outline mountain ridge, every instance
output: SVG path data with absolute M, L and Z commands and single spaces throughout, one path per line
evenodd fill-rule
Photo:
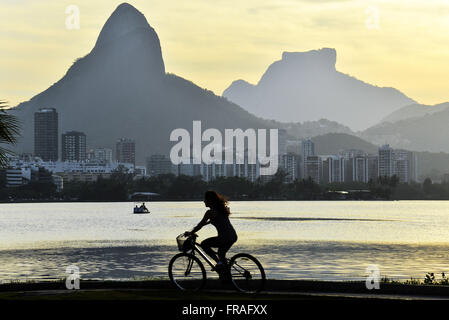
M 259 118 L 227 99 L 199 87 L 192 82 L 165 71 L 160 41 L 156 32 L 147 22 L 143 14 L 127 3 L 117 7 L 105 23 L 98 36 L 103 41 L 97 41 L 89 53 L 75 60 L 62 77 L 39 94 L 11 109 L 23 122 L 23 136 L 14 150 L 19 153 L 33 153 L 34 112 L 43 107 L 55 107 L 59 114 L 59 135 L 66 131 L 75 130 L 84 132 L 87 136 L 87 143 L 90 148 L 103 147 L 114 148 L 115 141 L 119 138 L 131 138 L 136 140 L 136 156 L 138 164 L 144 164 L 146 157 L 154 153 L 168 153 L 170 146 L 169 137 L 172 130 L 176 128 L 185 128 L 190 132 L 193 120 L 202 120 L 203 129 L 216 128 L 220 130 L 238 128 L 286 128 L 290 137 L 298 138 L 318 135 L 330 132 L 339 132 L 352 133 L 350 129 L 336 122 L 326 120 L 282 123 L 273 120 Z M 127 32 L 113 32 L 104 30 L 115 30 L 115 20 L 121 24 L 127 21 L 131 27 L 123 27 Z M 120 18 L 125 11 L 126 18 Z M 133 22 L 134 17 L 138 22 Z
M 376 144 L 389 143 L 394 147 L 425 152 L 449 152 L 449 146 L 447 140 L 449 133 L 449 128 L 447 124 L 449 121 L 449 102 L 437 105 L 442 109 L 429 112 L 425 110 L 421 111 L 419 116 L 411 117 L 407 117 L 392 122 L 386 121 L 382 122 L 359 133 L 359 136 L 364 139 Z
M 415 102 L 397 89 L 390 87 L 381 87 L 375 86 L 336 70 L 335 65 L 337 57 L 336 49 L 330 48 L 324 48 L 303 52 L 284 52 L 281 59 L 270 64 L 260 79 L 255 85 L 241 79 L 232 82 L 230 86 L 221 94 L 256 115 L 265 118 L 269 118 L 279 121 L 296 121 L 317 120 L 323 118 L 338 122 L 349 127 L 353 130 L 362 130 L 375 124 L 388 114 L 401 107 Z
M 405 106 L 394 112 L 388 115 L 380 121 L 381 123 L 385 122 L 389 122 L 393 123 L 402 120 L 413 118 L 417 118 L 422 117 L 428 114 L 432 114 L 438 112 L 443 111 L 449 107 L 449 102 L 445 102 L 434 105 L 416 104 Z

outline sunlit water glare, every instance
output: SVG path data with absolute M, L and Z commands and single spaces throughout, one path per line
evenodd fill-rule
M 423 278 L 427 272 L 449 272 L 449 201 L 325 201 L 321 202 L 313 201 L 231 202 L 231 220 L 240 238 L 227 256 L 240 252 L 252 253 L 261 260 L 269 278 L 286 279 L 355 280 L 364 279 L 367 266 L 374 264 L 380 268 L 381 275 L 396 279 Z M 147 204 L 152 213 L 140 215 L 132 214 L 133 203 L 62 203 L 0 204 L 0 281 L 64 278 L 67 265 L 75 264 L 80 268 L 82 278 L 97 279 L 128 279 L 146 277 L 167 278 L 167 268 L 169 260 L 177 251 L 175 239 L 177 235 L 197 224 L 205 211 L 203 202 L 152 202 Z M 200 231 L 200 240 L 215 235 L 215 229 L 210 225 Z

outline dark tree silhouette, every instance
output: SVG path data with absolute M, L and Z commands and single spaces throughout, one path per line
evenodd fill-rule
M 0 167 L 5 167 L 7 164 L 7 155 L 13 152 L 5 148 L 1 145 L 8 144 L 14 144 L 16 143 L 20 128 L 19 124 L 19 120 L 14 116 L 7 113 L 5 109 L 7 106 L 6 102 L 0 100 Z

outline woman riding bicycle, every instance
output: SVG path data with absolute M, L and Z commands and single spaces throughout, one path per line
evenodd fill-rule
M 237 240 L 237 235 L 235 230 L 229 220 L 230 211 L 227 205 L 228 202 L 226 198 L 214 191 L 206 191 L 204 200 L 205 206 L 211 208 L 205 212 L 204 216 L 197 226 L 194 227 L 190 233 L 195 233 L 201 229 L 204 226 L 210 223 L 216 227 L 218 235 L 215 237 L 208 238 L 201 242 L 201 246 L 206 253 L 217 262 L 216 269 L 223 267 L 226 263 L 226 253 Z M 218 257 L 212 249 L 211 247 L 218 248 Z
M 207 276 L 204 266 L 200 259 L 194 254 L 198 253 L 212 268 L 212 271 L 217 271 L 220 280 L 224 284 L 232 284 L 234 288 L 242 292 L 254 293 L 259 292 L 263 289 L 266 279 L 265 273 L 262 265 L 256 258 L 249 254 L 245 253 L 239 253 L 230 258 L 229 263 L 226 258 L 226 253 L 237 240 L 237 235 L 232 225 L 229 220 L 230 211 L 225 198 L 214 191 L 206 191 L 204 199 L 205 206 L 210 208 L 205 214 L 201 221 L 190 231 L 180 235 L 176 238 L 178 247 L 181 252 L 172 257 L 169 263 L 168 271 L 171 282 L 178 288 L 182 290 L 197 291 L 204 287 Z M 196 242 L 197 235 L 195 233 L 209 223 L 216 227 L 218 235 L 204 240 L 199 246 Z M 218 248 L 218 256 L 211 248 L 213 247 Z M 216 266 L 206 255 L 206 254 L 216 261 Z

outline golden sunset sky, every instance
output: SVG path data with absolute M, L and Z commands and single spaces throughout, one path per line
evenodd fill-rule
M 337 70 L 374 85 L 395 87 L 419 103 L 432 104 L 449 101 L 449 0 L 338 1 L 321 0 L 136 0 L 127 1 L 143 13 L 160 38 L 166 69 L 220 95 L 233 80 L 244 79 L 255 84 L 269 65 L 280 58 L 283 51 L 305 51 L 327 47 L 337 49 Z M 27 100 L 47 88 L 63 76 L 74 60 L 90 52 L 104 23 L 121 1 L 109 0 L 0 0 L 0 98 L 8 101 L 11 106 Z M 80 11 L 80 29 L 66 29 L 66 8 L 70 5 L 76 5 Z

